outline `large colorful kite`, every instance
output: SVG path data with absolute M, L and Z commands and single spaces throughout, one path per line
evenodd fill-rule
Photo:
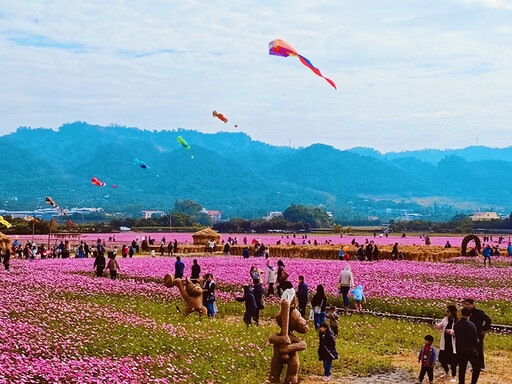
M 10 228 L 12 225 L 8 222 L 1 216 L 0 217 L 0 223 L 4 225 L 8 228 Z
M 57 209 L 61 215 L 66 215 L 66 214 L 65 210 L 60 208 L 53 200 L 52 198 L 47 196 L 46 199 L 46 203 L 51 205 Z
M 223 114 L 219 113 L 214 110 L 212 113 L 212 115 L 225 123 L 229 122 L 228 121 L 228 120 Z
M 106 186 L 106 183 L 102 182 L 101 182 L 95 177 L 93 177 L 92 180 L 92 184 L 98 186 Z
M 285 41 L 280 39 L 276 39 L 269 43 L 269 55 L 275 55 L 285 57 L 293 56 L 297 56 L 302 63 L 313 71 L 317 75 L 323 78 L 331 85 L 337 90 L 335 83 L 331 80 L 323 76 L 318 68 L 314 67 L 312 63 L 308 59 L 301 55 L 289 44 Z
M 192 149 L 191 148 L 187 142 L 180 136 L 178 136 L 177 139 L 178 142 L 182 144 L 182 146 L 188 150 Z
M 150 168 L 144 161 L 140 160 L 137 158 L 134 159 L 134 164 L 139 166 L 144 169 L 148 169 Z

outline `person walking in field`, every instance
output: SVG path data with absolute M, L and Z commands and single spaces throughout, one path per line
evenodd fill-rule
M 472 366 L 472 375 L 471 384 L 477 384 L 481 368 L 480 359 L 477 351 L 478 345 L 478 334 L 476 326 L 469 320 L 471 316 L 471 310 L 467 308 L 463 308 L 461 311 L 462 318 L 456 322 L 454 328 L 456 344 L 457 356 L 459 367 L 459 384 L 465 384 L 465 378 L 467 365 L 469 361 Z
M 11 253 L 9 249 L 7 248 L 3 256 L 3 258 L 2 262 L 4 266 L 5 270 L 9 270 L 10 262 Z
M 319 329 L 320 325 L 325 322 L 326 313 L 327 299 L 324 289 L 323 285 L 319 284 L 317 288 L 316 292 L 311 302 L 314 314 L 314 319 L 315 329 Z
M 481 370 L 485 370 L 484 347 L 484 341 L 485 335 L 491 328 L 491 318 L 482 310 L 476 308 L 473 299 L 465 299 L 464 304 L 466 309 L 470 310 L 471 314 L 469 319 L 475 326 L 477 330 L 478 336 L 477 351 L 479 358 L 479 362 Z
M 257 309 L 257 305 L 256 300 L 252 291 L 248 285 L 245 285 L 243 288 L 244 293 L 242 297 L 235 298 L 236 301 L 245 303 L 245 313 L 243 319 L 248 327 L 252 324 L 252 320 L 255 320 L 256 325 L 258 325 L 258 320 L 255 316 Z
M 99 251 L 94 251 L 93 254 L 95 257 L 94 266 L 93 264 L 93 269 L 96 269 L 96 273 L 97 277 L 103 277 L 103 269 L 104 271 L 106 265 L 106 261 L 103 253 L 97 252 Z
M 277 278 L 278 286 L 277 288 L 278 296 L 281 296 L 284 290 L 282 287 L 283 284 L 288 281 L 289 274 L 286 269 L 284 264 L 280 259 L 277 264 L 278 265 Z
M 198 264 L 197 259 L 193 259 L 193 264 L 191 268 L 191 281 L 195 284 L 198 280 L 200 276 L 201 269 L 199 265 Z
M 482 255 L 484 259 L 484 265 L 485 267 L 487 260 L 488 262 L 490 267 L 491 263 L 491 258 L 493 251 L 490 245 L 489 244 L 483 249 L 482 254 Z
M 269 260 L 267 260 L 267 267 L 265 273 L 265 280 L 268 285 L 268 287 L 267 296 L 274 295 L 275 295 L 274 290 L 274 286 L 277 280 L 277 273 L 275 269 L 271 264 Z
M 300 275 L 298 279 L 298 288 L 297 293 L 296 295 L 298 300 L 299 312 L 300 312 L 302 317 L 305 318 L 306 314 L 306 308 L 308 301 L 308 287 L 304 280 L 304 276 Z
M 432 335 L 427 335 L 424 339 L 424 344 L 420 351 L 418 356 L 418 360 L 421 364 L 421 369 L 418 384 L 421 384 L 426 374 L 428 375 L 429 381 L 432 384 L 434 379 L 434 366 L 437 360 L 437 352 L 433 344 L 434 339 Z
M 323 362 L 324 374 L 323 381 L 329 381 L 331 375 L 332 361 L 338 358 L 338 353 L 336 347 L 335 339 L 327 324 L 324 322 L 319 325 L 319 343 L 318 352 L 319 360 Z
M 112 253 L 110 257 L 109 255 L 109 261 L 107 265 L 106 269 L 109 269 L 110 273 L 110 278 L 112 279 L 116 279 L 117 277 L 117 272 L 120 268 L 118 261 L 116 259 L 115 253 Z
M 348 294 L 350 289 L 354 287 L 353 275 L 351 270 L 350 265 L 346 265 L 345 269 L 340 273 L 338 283 L 338 293 L 341 293 L 343 296 L 344 308 L 347 309 L 349 305 L 349 299 Z
M 185 265 L 181 260 L 181 256 L 177 256 L 175 264 L 175 273 L 174 277 L 182 279 L 184 275 L 184 271 Z
M 216 315 L 215 294 L 215 285 L 212 274 L 208 273 L 205 277 L 205 281 L 203 284 L 203 304 L 207 309 L 208 317 L 212 317 Z
M 394 260 L 398 260 L 399 256 L 398 243 L 395 243 L 392 250 L 392 259 Z
M 328 311 L 326 316 L 329 320 L 329 325 L 332 332 L 335 338 L 339 337 L 338 336 L 338 322 L 339 316 L 337 312 L 337 308 L 333 305 L 331 305 Z
M 439 323 L 435 323 L 434 326 L 437 330 L 442 331 L 439 350 L 439 360 L 445 372 L 441 377 L 447 377 L 451 369 L 451 377 L 450 382 L 456 382 L 457 357 L 456 352 L 456 343 L 454 327 L 458 319 L 457 312 L 457 308 L 453 305 L 447 305 L 447 315 Z
M 362 285 L 357 285 L 356 289 L 352 289 L 351 291 L 354 296 L 355 304 L 356 308 L 356 312 L 362 312 L 362 302 L 366 302 L 365 298 Z

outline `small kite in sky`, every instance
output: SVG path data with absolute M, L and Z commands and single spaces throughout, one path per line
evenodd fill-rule
M 190 150 L 191 147 L 188 144 L 181 136 L 178 136 L 177 139 L 178 142 L 182 144 L 182 146 L 186 148 L 188 150 Z
M 212 115 L 225 123 L 229 122 L 228 121 L 228 120 L 223 114 L 219 113 L 214 110 L 212 113 Z
M 337 90 L 335 83 L 331 80 L 323 76 L 318 68 L 314 67 L 312 63 L 308 59 L 301 55 L 289 44 L 285 41 L 280 39 L 276 39 L 269 43 L 269 55 L 275 55 L 285 57 L 293 56 L 297 56 L 302 63 L 313 71 L 317 75 L 323 78 L 332 86 Z
M 93 177 L 92 180 L 92 184 L 98 186 L 106 186 L 106 183 L 102 182 L 101 182 L 95 177 Z
M 10 228 L 12 225 L 8 222 L 1 216 L 0 217 L 0 223 L 4 225 L 8 228 Z
M 66 215 L 66 213 L 64 209 L 62 209 L 54 202 L 52 198 L 47 196 L 45 202 L 46 200 L 46 203 L 51 205 L 57 209 L 61 215 Z
M 150 169 L 150 168 L 144 161 L 140 160 L 137 158 L 134 159 L 134 164 L 139 166 L 144 169 Z
M 113 188 L 118 188 L 117 185 L 113 185 Z

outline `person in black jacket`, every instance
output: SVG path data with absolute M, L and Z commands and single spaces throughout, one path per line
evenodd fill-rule
M 205 275 L 205 280 L 203 284 L 203 304 L 207 309 L 208 317 L 213 317 L 217 311 L 215 303 L 216 298 L 215 297 L 215 284 L 213 280 L 213 276 L 210 272 Z
M 3 262 L 5 270 L 9 270 L 10 260 L 10 256 L 11 256 L 9 247 L 7 248 L 3 256 Z
M 477 347 L 477 352 L 479 356 L 481 370 L 485 369 L 484 352 L 484 347 L 483 345 L 484 341 L 485 333 L 490 330 L 491 326 L 491 318 L 482 310 L 478 309 L 475 307 L 473 299 L 465 299 L 464 303 L 465 307 L 471 311 L 470 321 L 475 324 L 478 333 L 478 337 L 479 341 Z
M 259 323 L 259 316 L 260 310 L 264 309 L 263 297 L 264 291 L 263 287 L 261 283 L 254 283 L 253 288 L 253 294 L 255 299 L 256 305 L 256 310 L 255 310 L 253 318 L 257 326 Z
M 325 322 L 326 312 L 327 298 L 325 294 L 323 285 L 318 285 L 317 290 L 313 298 L 311 303 L 314 313 L 314 317 L 315 329 L 319 329 L 320 325 Z
M 370 261 L 372 260 L 373 250 L 373 241 L 366 245 L 366 247 L 365 251 L 367 260 Z
M 471 316 L 471 310 L 467 308 L 463 308 L 461 312 L 462 318 L 454 324 L 454 328 L 456 343 L 457 356 L 459 367 L 459 384 L 464 384 L 467 365 L 470 361 L 473 370 L 471 384 L 477 384 L 478 378 L 481 370 L 480 359 L 476 349 L 478 344 L 478 336 L 477 329 L 474 323 L 469 320 Z
M 308 287 L 304 281 L 304 276 L 300 275 L 298 279 L 299 284 L 298 285 L 297 295 L 299 310 L 300 313 L 303 318 L 307 318 L 305 316 L 306 307 L 308 302 Z
M 196 284 L 200 276 L 201 269 L 197 262 L 197 259 L 193 259 L 193 264 L 191 268 L 191 281 Z
M 243 286 L 244 294 L 242 297 L 237 297 L 235 300 L 239 302 L 245 302 L 245 313 L 243 319 L 247 326 L 251 325 L 257 309 L 256 301 L 253 293 L 248 285 Z M 258 325 L 257 320 L 255 325 Z
M 332 360 L 338 359 L 338 355 L 335 344 L 335 340 L 327 324 L 325 323 L 321 323 L 319 329 L 319 345 L 318 350 L 319 360 L 323 361 L 324 371 L 325 376 L 323 380 L 327 381 L 331 374 Z
M 93 256 L 95 257 L 95 261 L 92 269 L 96 269 L 96 273 L 97 277 L 103 277 L 103 271 L 106 265 L 106 260 L 103 252 L 93 251 Z

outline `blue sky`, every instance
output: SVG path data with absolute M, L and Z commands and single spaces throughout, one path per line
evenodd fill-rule
M 79 120 L 101 125 L 118 124 L 153 130 L 185 128 L 209 132 L 242 130 L 256 139 L 278 145 L 306 146 L 319 141 L 342 149 L 357 146 L 369 146 L 384 151 L 426 148 L 457 148 L 475 144 L 477 136 L 481 145 L 512 146 L 512 0 L 348 1 L 339 0 L 293 1 L 146 1 L 0 0 L 0 135 L 22 126 L 57 128 L 63 123 Z M 268 42 L 277 38 L 285 39 L 337 84 L 338 92 L 294 58 L 268 56 Z M 225 114 L 231 120 L 224 124 L 210 116 L 213 109 Z

